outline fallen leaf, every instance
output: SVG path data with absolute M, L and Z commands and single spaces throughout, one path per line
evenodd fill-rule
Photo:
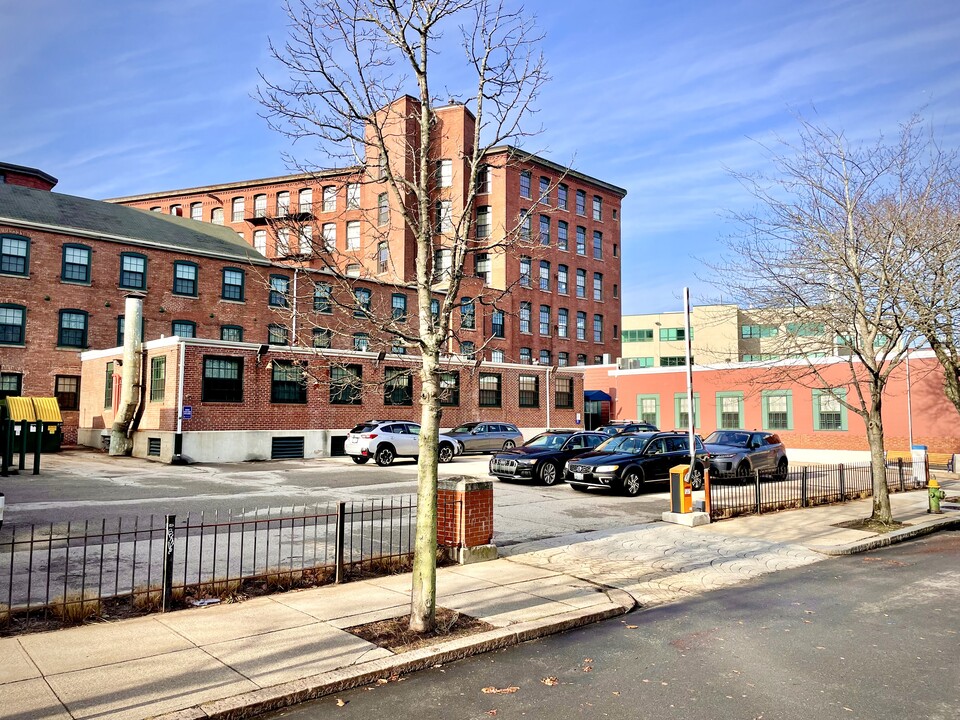
M 485 712 L 487 713 L 485 714 L 492 716 L 496 716 L 499 710 L 493 709 Z
M 629 629 L 636 629 L 640 626 L 636 625 L 626 625 L 626 628 Z
M 558 678 L 553 676 L 542 678 L 541 682 L 545 685 L 550 686 L 554 686 L 559 683 Z
M 389 680 L 382 678 L 380 678 L 376 681 L 378 685 L 387 684 L 389 683 Z
M 346 705 L 348 701 L 344 701 L 343 699 L 337 698 L 336 703 L 338 707 L 342 707 Z
M 620 696 L 621 693 L 618 691 L 614 691 L 611 693 L 615 696 Z
M 583 667 L 583 672 L 591 672 L 593 668 L 591 668 L 593 667 L 588 665 Z
M 584 661 L 584 663 L 592 663 L 594 659 L 590 658 L 585 658 Z
M 518 686 L 514 686 L 502 688 L 497 688 L 493 686 L 489 686 L 487 687 L 483 687 L 481 691 L 486 694 L 509 694 L 516 693 L 520 689 Z

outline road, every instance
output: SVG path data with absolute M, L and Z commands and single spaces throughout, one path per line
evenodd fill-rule
M 271 720 L 315 720 L 326 718 L 416 717 L 420 720 L 578 718 L 760 720 L 816 719 L 821 720 L 956 719 L 960 714 L 960 534 L 954 530 L 863 555 L 838 558 L 766 576 L 735 588 L 707 593 L 689 601 L 634 612 L 622 618 L 418 673 L 396 682 L 349 691 L 269 716 Z M 484 693 L 482 688 L 517 689 L 509 694 Z

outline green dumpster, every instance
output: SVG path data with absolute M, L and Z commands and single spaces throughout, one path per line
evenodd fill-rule
M 60 452 L 63 435 L 62 429 L 63 421 L 56 398 L 6 397 L 6 406 L 8 417 L 14 424 L 14 437 L 13 448 L 14 452 L 20 452 L 22 444 L 26 440 L 26 452 L 33 452 L 36 447 L 36 433 L 42 429 L 41 452 Z M 26 433 L 24 433 L 24 420 L 26 424 Z

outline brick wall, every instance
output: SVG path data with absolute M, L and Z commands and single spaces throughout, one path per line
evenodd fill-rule
M 438 542 L 441 546 L 452 547 L 475 547 L 492 543 L 493 532 L 493 490 L 491 481 L 483 481 L 465 477 L 443 478 L 438 483 L 438 509 L 437 528 Z

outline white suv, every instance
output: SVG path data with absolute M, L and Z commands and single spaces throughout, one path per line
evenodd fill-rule
M 356 464 L 365 464 L 372 456 L 380 467 L 390 466 L 396 457 L 417 457 L 419 453 L 418 440 L 421 425 L 407 421 L 393 421 L 373 420 L 359 424 L 350 431 L 345 442 L 345 451 Z M 446 464 L 463 451 L 463 445 L 457 440 L 441 434 L 439 438 L 438 461 Z

